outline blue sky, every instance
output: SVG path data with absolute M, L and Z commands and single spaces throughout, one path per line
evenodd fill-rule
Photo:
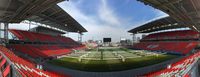
M 88 32 L 86 33 L 84 33 L 83 40 L 95 39 L 96 40 L 102 40 L 103 37 L 112 37 L 114 41 L 119 41 L 121 37 L 122 38 L 126 38 L 131 39 L 131 37 L 129 33 L 127 31 L 135 27 L 139 26 L 143 24 L 151 21 L 157 19 L 168 16 L 164 13 L 149 6 L 147 6 L 142 3 L 135 0 L 68 0 L 70 1 L 65 1 L 58 4 L 60 6 L 68 13 L 78 21 L 82 26 L 88 30 Z M 73 33 L 69 33 L 65 35 L 73 38 L 73 39 L 77 40 L 78 35 Z

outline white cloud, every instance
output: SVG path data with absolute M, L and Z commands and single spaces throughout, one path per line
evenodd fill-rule
M 129 22 L 129 19 L 122 18 L 118 18 L 120 17 L 116 15 L 115 11 L 108 6 L 107 0 L 101 0 L 99 5 L 98 6 L 100 7 L 93 11 L 97 11 L 97 14 L 95 15 L 91 15 L 83 13 L 79 8 L 77 8 L 81 3 L 81 1 L 77 2 L 67 2 L 61 3 L 61 7 L 62 7 L 80 23 L 84 27 L 89 31 L 83 35 L 83 40 L 95 39 L 96 40 L 102 40 L 103 37 L 112 37 L 114 41 L 119 41 L 121 37 L 122 37 L 126 38 L 131 39 L 131 37 L 129 33 L 127 31 L 138 26 L 154 20 L 162 18 L 168 16 L 168 15 L 160 11 L 156 10 L 155 9 L 156 18 L 149 20 L 148 21 L 144 20 L 133 22 Z M 77 40 L 78 35 L 74 34 L 67 34 L 72 38 Z M 127 29 L 121 25 L 130 25 L 130 24 L 134 26 L 131 28 L 127 28 Z M 128 1 L 130 0 L 126 0 Z
M 101 20 L 112 26 L 117 26 L 121 25 L 121 24 L 119 19 L 112 9 L 108 6 L 106 0 L 101 0 L 101 3 L 103 4 L 99 5 L 99 7 L 98 14 Z
M 120 40 L 120 37 L 130 38 L 129 32 L 128 34 L 126 30 L 121 25 L 122 22 L 120 22 L 118 17 L 114 12 L 107 4 L 106 0 L 101 0 L 101 4 L 99 4 L 99 8 L 96 9 L 97 13 L 96 15 L 91 15 L 85 14 L 78 8 L 76 7 L 78 6 L 77 3 L 69 2 L 64 3 L 66 2 L 60 4 L 60 6 L 66 10 L 66 12 L 67 12 L 79 22 L 84 27 L 89 31 L 83 35 L 83 40 L 86 40 L 84 41 L 91 39 L 98 40 L 102 40 L 104 36 L 105 37 L 112 37 L 115 42 Z M 72 38 L 77 40 L 78 35 L 77 34 L 73 34 L 69 33 L 68 36 L 72 37 Z M 79 5 L 80 3 L 80 2 L 78 3 Z

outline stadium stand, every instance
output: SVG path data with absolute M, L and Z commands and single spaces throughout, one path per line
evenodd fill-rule
M 21 75 L 23 76 L 21 77 L 69 77 L 71 76 L 55 73 L 51 73 L 53 72 L 46 71 L 39 69 L 36 68 L 36 64 L 31 62 L 19 57 L 16 55 L 11 51 L 5 47 L 1 45 L 0 47 L 0 51 L 12 61 L 12 63 L 16 69 L 20 74 Z M 10 70 L 10 65 L 7 65 L 6 64 L 6 59 L 2 58 L 2 57 L 1 55 L 0 58 L 2 59 L 1 64 L 1 68 L 4 65 L 6 65 L 5 67 L 3 73 L 3 77 L 7 77 L 8 74 L 9 76 Z
M 8 31 L 10 31 L 10 32 L 14 34 L 18 39 L 19 37 L 19 40 L 30 41 L 37 41 L 46 42 L 44 41 L 49 42 L 63 42 L 63 38 L 62 40 L 56 40 L 57 37 L 52 36 L 50 35 L 44 34 L 33 32 L 19 30 L 15 30 L 13 29 Z M 72 41 L 73 40 L 66 38 L 69 39 L 64 41 L 67 42 Z
M 75 47 L 73 48 L 85 46 L 81 44 L 68 37 L 59 36 L 55 36 L 39 33 L 26 31 L 20 30 L 10 29 L 9 31 L 13 34 L 20 40 L 24 41 L 28 41 L 35 42 L 33 41 L 46 42 L 50 42 L 64 44 L 68 46 Z
M 19 30 L 10 30 L 10 32 L 14 34 L 19 40 L 24 41 L 39 42 L 37 41 L 42 42 L 54 43 L 53 45 L 45 44 L 36 45 L 34 44 L 17 44 L 9 45 L 9 48 L 14 49 L 16 51 L 20 52 L 25 53 L 33 57 L 41 57 L 45 58 L 49 57 L 53 57 L 66 54 L 70 53 L 72 49 L 80 49 L 85 48 L 85 46 L 76 42 L 72 39 L 67 37 L 59 36 L 53 36 L 45 34 L 43 34 L 32 32 L 25 31 Z M 25 46 L 27 47 L 24 47 Z
M 173 63 L 170 67 L 160 71 L 152 72 L 148 75 L 145 75 L 145 77 L 199 77 L 199 60 L 198 62 L 199 56 L 199 45 L 195 46 L 196 43 L 199 43 L 199 36 L 200 26 L 196 24 L 198 23 L 199 19 L 197 19 L 198 15 L 199 12 L 200 14 L 199 7 L 199 0 L 185 0 L 179 1 L 159 0 L 153 0 L 149 1 L 145 0 L 137 0 L 148 6 L 150 6 L 157 9 L 162 11 L 169 15 L 168 17 L 163 18 L 152 21 L 135 28 L 129 31 L 129 32 L 134 34 L 143 33 L 148 33 L 160 31 L 165 30 L 183 29 L 187 29 L 186 31 L 178 31 L 164 32 L 152 34 L 149 35 L 140 41 L 142 43 L 135 44 L 137 50 L 137 46 L 140 49 L 147 49 L 147 47 L 142 47 L 142 45 L 151 44 L 155 43 L 156 41 L 156 45 L 151 46 L 154 47 L 159 50 L 161 50 L 157 48 L 160 44 L 158 43 L 163 43 L 162 47 L 167 47 L 163 49 L 168 49 L 169 47 L 170 51 L 173 46 L 172 50 L 176 49 L 181 50 L 182 50 L 181 53 L 185 53 L 184 58 L 177 62 Z M 166 46 L 164 43 L 169 43 L 167 42 L 173 43 L 175 43 L 170 45 L 166 44 Z M 176 43 L 180 43 L 180 46 L 176 45 Z M 176 6 L 181 6 L 181 8 L 180 8 Z M 194 14 L 194 10 L 197 10 Z M 193 68 L 189 71 L 187 71 L 191 68 Z M 195 49 L 193 50 L 191 52 L 191 49 Z M 170 6 L 168 4 L 169 2 Z M 189 27 L 190 30 L 188 30 Z M 162 6 L 157 6 L 160 5 Z M 193 44 L 194 46 L 191 45 Z
M 184 30 L 182 31 L 177 31 L 163 32 L 159 33 L 151 34 L 143 38 L 140 43 L 138 43 L 133 46 L 135 50 L 136 49 L 151 50 L 161 51 L 165 51 L 169 53 L 180 54 L 186 54 L 190 53 L 190 51 L 194 49 L 198 44 L 198 42 L 192 39 L 198 39 L 199 37 L 199 33 L 194 31 L 188 30 Z M 187 39 L 187 40 L 187 41 L 183 41 L 181 41 L 185 39 Z M 175 39 L 179 41 L 174 41 Z M 189 40 L 193 40 L 191 41 L 189 41 L 188 40 Z
M 170 65 L 171 66 L 167 68 L 156 72 L 152 72 L 143 76 L 147 77 L 182 77 L 180 76 L 185 77 L 190 77 L 190 74 L 189 76 L 188 72 L 192 67 L 198 60 L 200 57 L 200 51 L 196 52 L 198 53 L 193 54 L 181 59 L 181 60 L 178 61 Z
M 178 61 L 174 63 L 171 64 L 167 67 L 162 70 L 155 71 L 144 75 L 146 77 L 190 77 L 190 74 L 192 73 L 189 72 L 192 68 L 195 63 L 197 63 L 198 59 L 200 58 L 200 54 L 199 50 L 195 50 L 196 46 L 197 48 L 198 46 L 199 33 L 195 31 L 189 30 L 182 30 L 180 31 L 174 31 L 157 33 L 151 34 L 143 38 L 140 43 L 135 44 L 133 47 L 136 49 L 148 50 L 165 52 L 169 53 L 178 54 L 182 54 L 186 55 Z M 197 53 L 191 53 L 192 50 L 196 52 Z
M 32 32 L 17 30 L 9 30 L 9 24 L 12 23 L 26 23 L 26 21 L 31 21 L 29 26 L 34 25 L 39 25 L 35 23 L 40 23 L 40 26 L 44 25 L 44 24 L 49 26 L 50 27 L 44 26 L 47 28 L 63 32 L 62 34 L 65 34 L 65 32 L 71 32 L 80 33 L 87 32 L 87 30 L 59 6 L 57 4 L 66 0 L 15 0 L 11 1 L 3 0 L 4 1 L 0 1 L 1 5 L 0 8 L 12 9 L 13 13 L 9 15 L 7 14 L 3 14 L 5 13 L 9 13 L 6 11 L 8 10 L 0 9 L 0 11 L 4 11 L 6 12 L 0 14 L 0 19 L 2 22 L 0 23 L 1 29 L 0 28 L 1 33 L 0 42 L 0 77 L 69 77 L 68 75 L 64 75 L 60 74 L 57 72 L 53 72 L 49 70 L 41 70 L 42 68 L 37 69 L 43 65 L 37 66 L 41 63 L 39 61 L 34 63 L 35 59 L 45 58 L 50 57 L 55 57 L 61 55 L 70 53 L 72 49 L 81 49 L 85 47 L 85 46 L 75 41 L 70 38 L 61 36 L 54 36 L 45 34 L 37 33 L 35 33 L 39 31 Z M 48 31 L 44 30 L 44 27 L 43 30 L 45 33 L 52 34 Z M 14 38 L 10 39 L 10 35 L 16 36 Z M 16 53 L 16 51 L 22 52 L 21 53 Z M 7 19 L 3 17 L 8 17 L 8 19 Z M 18 74 L 13 74 L 16 72 Z M 60 35 L 59 33 L 56 35 Z M 10 48 L 10 50 L 8 49 L 6 48 Z M 31 31 L 30 28 L 29 31 Z M 69 26 L 66 25 L 71 25 Z
M 40 45 L 42 46 L 27 45 L 22 45 L 19 44 L 15 45 L 11 45 L 8 47 L 16 50 L 14 51 L 18 51 L 24 53 L 25 53 L 33 57 L 44 57 L 45 58 L 46 57 L 57 56 L 70 53 L 70 50 L 66 48 L 62 47 L 54 46 Z M 25 46 L 27 47 L 24 47 Z
M 164 51 L 168 51 L 170 54 L 170 52 L 173 53 L 177 53 L 186 54 L 190 52 L 191 50 L 195 48 L 198 43 L 196 42 L 143 42 L 139 43 L 133 46 L 134 48 L 138 49 L 151 50 Z
M 142 40 L 160 40 L 175 39 L 180 39 L 178 40 L 183 39 L 198 39 L 200 35 L 199 34 L 197 31 L 189 30 L 183 30 L 179 31 L 176 31 L 164 32 L 151 34 L 143 38 Z

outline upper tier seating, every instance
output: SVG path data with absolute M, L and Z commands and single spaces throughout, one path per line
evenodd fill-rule
M 11 60 L 12 63 L 13 61 L 14 67 L 22 76 L 23 77 L 69 77 L 71 76 L 55 73 L 51 72 L 38 69 L 35 67 L 37 65 L 29 61 L 25 60 L 24 59 L 17 56 L 12 52 L 5 47 L 4 46 L 0 46 L 0 52 L 1 52 Z M 5 67 L 5 71 L 3 73 L 4 77 L 8 77 L 6 76 L 8 75 L 10 71 L 9 68 L 10 70 L 10 65 L 8 65 Z M 5 64 L 4 62 L 3 64 Z
M 78 43 L 72 39 L 67 37 L 59 36 L 53 36 L 45 34 L 38 33 L 34 32 L 25 31 L 12 29 L 10 30 L 9 31 L 16 36 L 19 40 L 28 41 L 35 42 L 33 41 L 48 42 L 60 43 L 65 44 L 72 47 L 76 48 L 77 47 L 82 47 L 83 45 L 79 43 Z
M 180 31 L 176 31 L 164 32 L 159 33 L 151 34 L 143 38 L 142 40 L 160 40 L 175 39 L 198 39 L 200 36 L 200 34 L 198 32 L 190 30 L 184 30 Z
M 151 72 L 145 75 L 145 77 L 188 77 L 188 76 L 190 77 L 187 72 L 184 71 L 188 71 L 192 68 L 192 64 L 193 66 L 195 62 L 196 63 L 200 57 L 200 51 L 198 51 L 198 52 L 192 55 L 186 57 L 180 60 L 179 61 L 172 64 L 171 65 L 171 66 L 162 70 L 155 72 Z
M 10 32 L 14 34 L 18 39 L 19 37 L 19 40 L 24 40 L 35 41 L 39 41 L 46 42 L 44 41 L 52 42 L 56 42 L 57 41 L 56 38 L 50 35 L 43 34 L 32 32 L 24 31 L 20 30 L 16 30 L 12 29 L 13 30 L 9 30 Z
M 189 30 L 184 30 L 180 31 L 176 31 L 164 32 L 159 33 L 151 34 L 143 38 L 141 42 L 134 45 L 133 48 L 135 49 L 152 50 L 163 51 L 167 51 L 171 53 L 180 54 L 186 54 L 188 53 L 198 45 L 198 42 L 192 41 L 194 42 L 187 41 L 189 42 L 183 41 L 179 41 L 173 42 L 175 41 L 169 41 L 171 40 L 175 40 L 173 39 L 179 40 L 183 40 L 181 39 L 187 40 L 198 39 L 199 37 L 199 33 L 195 31 Z M 147 41 L 142 41 L 144 40 L 149 40 Z M 155 40 L 160 40 L 158 41 L 153 41 Z
M 135 44 L 133 47 L 136 49 L 151 50 L 155 50 L 159 51 L 157 50 L 164 51 L 168 51 L 173 53 L 177 53 L 186 54 L 188 53 L 197 46 L 198 42 L 140 42 L 142 43 Z

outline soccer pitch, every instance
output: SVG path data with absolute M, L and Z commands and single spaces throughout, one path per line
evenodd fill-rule
M 61 58 L 49 61 L 51 64 L 68 68 L 73 69 L 85 71 L 100 72 L 119 71 L 133 69 L 151 65 L 155 64 L 178 57 L 178 56 L 166 54 L 165 53 L 153 52 L 148 51 L 144 50 L 134 50 L 123 48 L 119 48 L 113 47 L 115 48 L 107 47 L 103 47 L 103 48 L 87 50 L 85 51 L 75 51 L 72 53 L 65 56 L 62 56 Z

